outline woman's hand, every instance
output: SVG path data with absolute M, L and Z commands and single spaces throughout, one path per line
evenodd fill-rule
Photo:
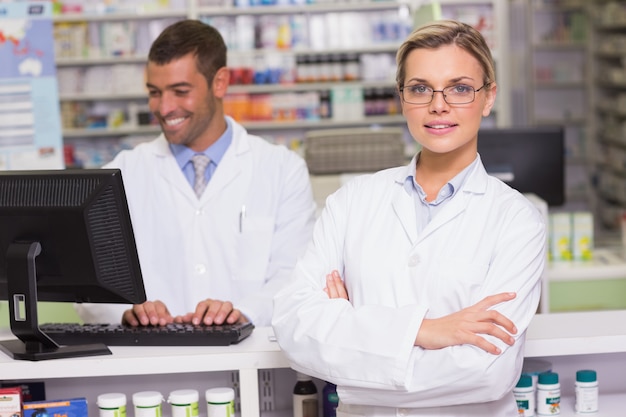
M 512 300 L 516 297 L 516 293 L 502 293 L 489 296 L 472 306 L 455 313 L 436 319 L 424 319 L 415 340 L 415 346 L 419 346 L 425 349 L 433 350 L 456 345 L 468 344 L 476 346 L 492 354 L 500 354 L 502 350 L 479 335 L 490 335 L 498 338 L 508 345 L 513 345 L 515 340 L 511 335 L 517 333 L 517 329 L 511 320 L 495 310 L 488 309 L 500 303 Z
M 344 282 L 343 282 L 339 273 L 337 270 L 333 270 L 331 273 L 326 276 L 326 286 L 324 289 L 330 299 L 342 298 L 348 300 L 349 300 L 348 294 Z

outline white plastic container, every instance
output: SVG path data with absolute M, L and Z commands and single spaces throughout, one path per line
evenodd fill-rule
M 599 397 L 598 384 L 596 371 L 592 370 L 580 370 L 576 372 L 575 393 L 576 398 L 575 407 L 576 412 L 580 414 L 590 414 L 597 413 L 599 408 L 598 401 Z
M 527 374 L 522 374 L 517 384 L 513 389 L 513 393 L 517 403 L 519 416 L 522 417 L 533 417 L 535 414 L 535 389 L 533 385 L 533 381 L 531 376 Z
M 134 407 L 134 417 L 162 417 L 162 405 L 163 397 L 161 393 L 157 391 L 141 391 L 133 394 L 132 399 Z
M 233 388 L 223 387 L 207 389 L 205 395 L 207 405 L 207 417 L 233 417 L 235 413 L 234 401 L 235 395 Z
M 96 403 L 99 409 L 99 417 L 126 417 L 126 412 L 127 398 L 125 394 L 121 393 L 105 393 L 107 394 L 102 394 L 97 397 Z
M 558 374 L 554 372 L 545 372 L 538 375 L 537 394 L 537 403 L 536 408 L 538 416 L 551 416 L 560 415 L 560 408 L 561 396 L 559 378 Z
M 170 393 L 167 401 L 170 403 L 172 412 L 171 417 L 197 417 L 199 408 L 198 405 L 199 395 L 198 391 L 193 389 L 182 389 L 173 391 Z

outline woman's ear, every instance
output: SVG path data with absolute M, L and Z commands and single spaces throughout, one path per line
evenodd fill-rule
M 490 115 L 491 110 L 495 104 L 495 101 L 497 93 L 497 84 L 494 82 L 487 87 L 489 87 L 486 92 L 486 96 L 485 103 L 482 114 L 484 118 Z

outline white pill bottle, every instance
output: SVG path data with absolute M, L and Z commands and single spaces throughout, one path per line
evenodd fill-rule
M 537 400 L 536 404 L 538 416 L 551 416 L 560 415 L 560 408 L 561 396 L 559 378 L 558 374 L 554 372 L 546 372 L 538 374 L 537 395 Z
M 575 391 L 576 402 L 575 403 L 575 411 L 580 414 L 588 414 L 597 413 L 599 408 L 598 404 L 599 394 L 597 376 L 596 371 L 592 370 L 580 370 L 576 372 Z

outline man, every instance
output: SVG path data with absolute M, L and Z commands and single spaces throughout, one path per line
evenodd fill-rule
M 272 297 L 282 287 L 311 236 L 315 207 L 305 161 L 284 147 L 271 144 L 259 137 L 248 134 L 242 126 L 224 114 L 223 101 L 229 82 L 225 43 L 216 29 L 197 20 L 184 20 L 167 27 L 153 43 L 149 53 L 146 74 L 150 110 L 162 128 L 162 134 L 154 140 L 118 154 L 106 168 L 121 168 L 129 205 L 148 301 L 134 307 L 91 304 L 76 307 L 85 322 L 118 321 L 123 311 L 123 322 L 133 325 L 162 325 L 173 322 L 216 324 L 250 321 L 258 325 L 269 325 L 272 313 Z M 196 178 L 194 155 L 206 157 Z

